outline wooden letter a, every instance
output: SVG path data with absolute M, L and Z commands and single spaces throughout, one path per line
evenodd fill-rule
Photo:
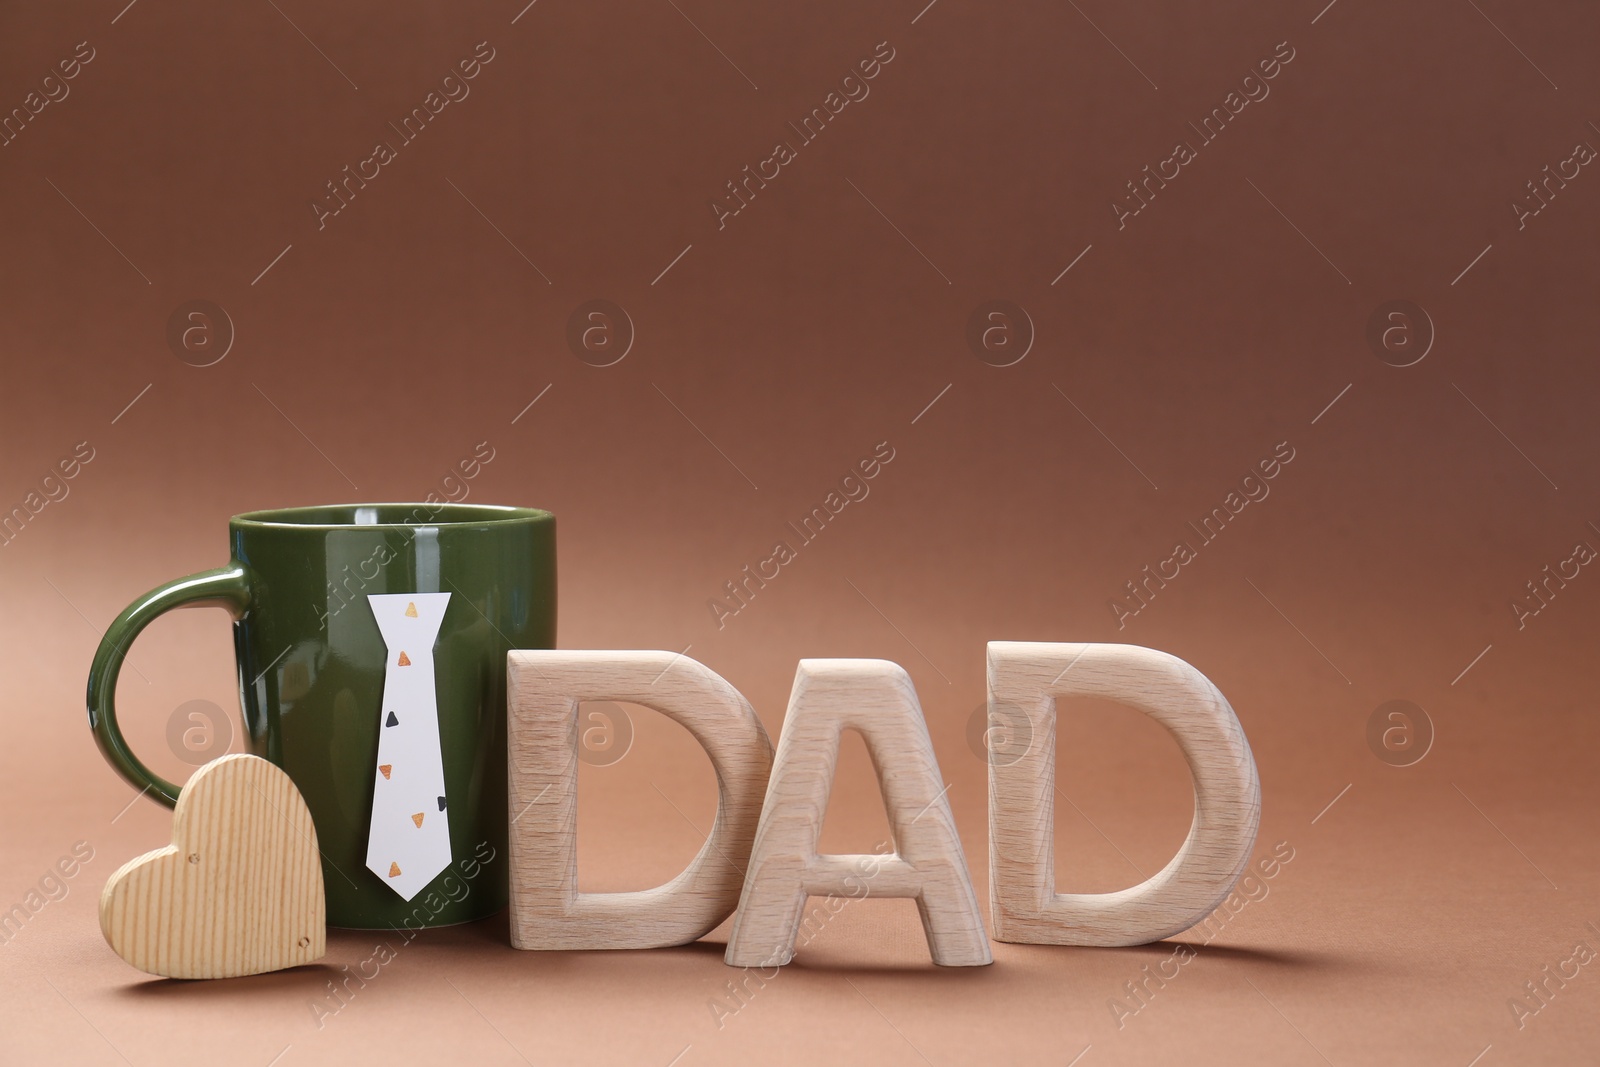
M 911 897 L 917 902 L 934 963 L 950 967 L 991 964 L 991 951 L 917 695 L 908 674 L 896 664 L 884 660 L 808 659 L 799 663 L 725 960 L 734 967 L 770 967 L 791 961 L 807 895 Z M 887 856 L 818 855 L 817 843 L 834 778 L 841 733 L 848 728 L 861 732 L 880 780 L 896 849 Z

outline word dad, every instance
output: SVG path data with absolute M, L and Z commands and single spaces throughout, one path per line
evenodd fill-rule
M 870 862 L 874 895 L 916 899 L 934 963 L 949 966 L 989 965 L 992 954 L 914 683 L 901 666 L 881 659 L 805 659 L 799 663 L 776 753 L 748 701 L 726 680 L 696 661 L 672 652 L 525 650 L 508 653 L 509 811 L 520 814 L 539 803 L 545 816 L 511 820 L 511 940 L 518 949 L 641 949 L 690 943 L 735 914 L 724 961 L 731 966 L 767 968 L 791 961 L 807 896 L 856 896 L 857 873 Z M 1033 742 L 1019 759 L 989 760 L 990 892 L 993 938 L 1011 943 L 1122 946 L 1159 941 L 1201 922 L 1227 896 L 1247 866 L 1259 823 L 1260 791 L 1255 761 L 1232 708 L 1210 680 L 1185 661 L 1160 651 L 1122 644 L 992 642 L 987 646 L 989 728 L 1028 727 Z M 1195 779 L 1196 812 L 1189 836 L 1164 869 L 1140 885 L 1107 895 L 1055 893 L 1053 843 L 1056 700 L 1073 695 L 1117 700 L 1148 714 L 1174 735 Z M 718 810 L 710 836 L 691 864 L 669 883 L 639 892 L 594 894 L 577 891 L 577 759 L 581 701 L 627 701 L 657 710 L 685 727 L 705 749 L 717 773 Z M 835 774 L 840 738 L 846 728 L 861 733 L 877 772 L 897 851 L 871 856 L 818 854 L 817 842 Z

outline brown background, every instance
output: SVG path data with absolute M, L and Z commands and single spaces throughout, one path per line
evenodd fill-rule
M 686 1064 L 851 1059 L 889 1063 L 1560 1063 L 1600 1044 L 1600 977 L 1586 968 L 1519 1030 L 1507 1001 L 1582 940 L 1600 946 L 1592 660 L 1600 613 L 1587 569 L 1520 630 L 1510 603 L 1596 529 L 1592 349 L 1600 178 L 1584 170 L 1519 231 L 1512 203 L 1544 168 L 1599 140 L 1593 7 L 1479 2 L 1244 4 L 730 4 L 705 1 L 415 5 L 110 1 L 2 15 L 0 107 L 10 110 L 85 39 L 96 56 L 0 155 L 1 507 L 19 503 L 80 440 L 96 457 L 1 553 L 0 907 L 19 902 L 78 840 L 95 859 L 0 952 L 0 1032 L 7 1062 L 303 1064 L 334 1060 Z M 798 657 L 881 656 L 905 664 L 918 685 L 980 892 L 986 899 L 984 763 L 966 743 L 988 639 L 1129 641 L 1185 657 L 1229 695 L 1256 751 L 1265 795 L 1259 852 L 1287 840 L 1296 856 L 1221 937 L 1120 1029 L 1107 1002 L 1171 946 L 1116 950 L 996 946 L 994 967 L 959 974 L 931 968 L 910 901 L 856 903 L 720 1030 L 707 1004 L 726 990 L 719 942 L 638 955 L 529 954 L 508 949 L 503 919 L 419 938 L 321 1029 L 310 1005 L 375 939 L 335 931 L 324 967 L 222 984 L 171 984 L 134 973 L 100 941 L 94 902 L 116 865 L 167 840 L 168 817 L 102 765 L 83 722 L 82 682 L 100 630 L 140 591 L 225 559 L 228 515 L 278 505 L 423 497 L 483 440 L 496 450 L 467 499 L 548 507 L 561 517 L 562 646 L 684 649 L 742 689 L 776 737 Z M 1191 799 L 1181 758 L 1159 729 L 1123 708 L 1067 708 L 1057 831 L 1062 889 L 1113 890 L 1155 870 L 1184 837 Z M 715 798 L 709 769 L 682 730 L 638 712 L 634 746 L 619 763 L 583 768 L 582 877 L 586 889 L 656 885 L 693 855 Z M 235 707 L 230 644 L 220 615 L 166 618 L 136 646 L 120 692 L 133 743 L 166 775 L 188 773 L 163 740 L 169 716 L 190 699 Z M 1296 449 L 1265 502 L 1253 505 L 1122 630 L 1106 604 L 1282 440 Z M 884 439 L 897 456 L 824 534 L 719 630 L 707 601 Z M 830 127 L 720 232 L 708 204 L 884 40 L 896 56 Z M 495 59 L 321 231 L 309 205 L 484 40 Z M 1284 40 L 1296 58 L 1121 231 L 1110 204 Z M 852 739 L 824 836 L 828 849 L 869 850 L 886 825 L 863 748 Z M 637 336 L 625 360 L 597 369 L 567 348 L 567 317 L 594 297 L 624 306 Z M 1414 767 L 1386 766 L 1366 744 L 1367 718 L 1390 698 L 1426 708 L 1437 738 Z M 1037 335 L 1025 360 L 998 369 L 968 348 L 967 318 L 991 298 L 1025 307 Z M 1395 298 L 1425 307 L 1437 339 L 1416 366 L 1388 366 L 1364 339 L 1369 315 Z M 167 317 L 194 298 L 222 305 L 237 335 L 221 363 L 195 368 L 168 347 Z

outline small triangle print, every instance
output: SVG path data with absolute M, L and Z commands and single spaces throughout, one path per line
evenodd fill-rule
M 416 813 L 411 816 L 412 820 L 419 829 L 422 826 L 425 813 Z
M 385 724 L 388 727 L 393 727 L 398 725 L 398 720 L 395 714 L 391 711 L 388 715 Z
M 404 614 L 405 617 L 413 618 L 417 618 L 418 614 L 416 606 L 414 602 L 409 602 Z
M 446 808 L 446 798 L 440 795 L 437 799 L 439 811 L 443 812 Z
M 403 650 L 399 655 L 397 662 L 397 666 L 410 666 L 412 661 Z
M 401 870 L 396 862 L 392 862 L 389 871 L 389 877 L 393 878 L 401 875 Z
M 378 766 L 380 772 L 386 780 L 390 779 L 392 770 L 392 764 L 386 764 Z

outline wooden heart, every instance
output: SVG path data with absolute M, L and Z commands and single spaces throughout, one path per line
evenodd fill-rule
M 260 757 L 236 754 L 223 757 L 200 768 L 181 791 L 173 816 L 173 843 L 128 862 L 109 878 L 100 901 L 101 932 L 117 954 L 142 971 L 166 977 L 193 979 L 245 976 L 310 963 L 326 954 L 324 886 L 315 829 L 303 798 L 285 772 Z

